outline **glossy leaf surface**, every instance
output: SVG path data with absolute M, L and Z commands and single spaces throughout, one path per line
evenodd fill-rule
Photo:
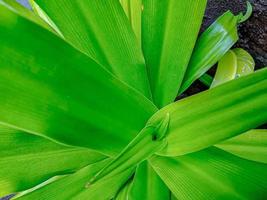
M 8 194 L 21 191 L 32 187 L 56 175 L 59 175 L 72 173 L 81 168 L 89 164 L 105 159 L 106 157 L 89 149 L 83 148 L 76 148 L 68 147 L 56 144 L 46 139 L 9 128 L 0 125 L 0 196 L 8 195 Z
M 1 66 L 0 71 L 0 122 L 7 125 L 11 125 L 28 132 L 44 136 L 63 143 L 80 146 L 84 146 L 102 151 L 108 154 L 113 154 L 119 152 L 143 127 L 148 119 L 156 110 L 155 106 L 141 94 L 121 82 L 103 68 L 86 56 L 75 50 L 53 34 L 22 18 L 17 16 L 1 6 L 0 19 L 0 62 Z
M 253 199 L 258 200 L 266 198 L 267 184 L 267 171 L 266 169 L 267 165 L 260 163 L 245 160 L 213 147 L 211 148 L 183 156 L 170 158 L 164 157 L 154 157 L 151 161 L 153 167 L 169 187 L 177 199 L 186 200 L 190 199 L 205 200 L 211 200 L 220 199 L 224 200 L 233 199 Z
M 150 97 L 150 92 L 144 58 L 143 58 L 140 46 L 124 12 L 118 0 L 99 1 L 95 0 L 72 1 L 66 0 L 36 0 L 37 5 L 42 9 L 58 28 L 67 42 L 71 44 L 79 50 L 94 59 L 118 77 L 123 81 L 135 88 L 148 97 Z
M 149 121 L 153 123 L 169 113 L 170 119 L 169 129 L 167 133 L 167 138 L 168 146 L 159 153 L 161 155 L 172 156 L 176 156 L 185 154 L 200 150 L 207 147 L 256 127 L 267 122 L 267 70 L 266 68 L 247 76 L 245 76 L 212 89 L 176 102 L 167 106 L 155 114 Z
M 108 164 L 90 180 L 91 184 L 98 180 L 104 178 L 102 177 L 111 176 L 120 173 L 132 167 L 135 167 L 143 161 L 147 160 L 151 156 L 156 152 L 160 150 L 166 146 L 165 136 L 169 123 L 169 117 L 168 115 L 162 119 L 159 123 L 146 125 L 134 139 Z
M 199 30 L 206 5 L 206 0 L 167 0 L 163 1 L 153 0 L 143 0 L 142 25 L 142 47 L 149 73 L 152 93 L 154 101 L 158 107 L 162 107 L 174 101 L 181 83 L 198 35 Z

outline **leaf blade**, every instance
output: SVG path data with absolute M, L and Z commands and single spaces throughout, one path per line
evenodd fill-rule
M 239 16 L 235 16 L 229 11 L 222 15 L 198 38 L 186 72 L 184 77 L 183 82 L 178 94 L 180 94 L 186 90 L 193 82 L 199 78 L 223 56 L 236 42 L 238 40 L 237 27 Z
M 267 122 L 266 106 L 267 94 L 267 70 L 266 68 L 247 76 L 242 77 L 212 89 L 190 97 L 169 105 L 159 111 L 149 120 L 151 123 L 155 123 L 168 113 L 170 114 L 170 122 L 169 129 L 167 133 L 167 137 L 168 146 L 160 152 L 158 152 L 159 155 L 176 156 L 200 150 L 207 147 L 256 127 Z M 188 109 L 188 113 L 184 111 Z
M 91 150 L 83 148 L 76 148 L 59 145 L 43 138 L 29 134 L 13 129 L 2 126 L 0 126 L 0 164 L 1 168 L 0 173 L 0 196 L 2 196 L 28 189 L 56 175 L 72 173 L 81 168 L 89 164 L 105 159 L 106 156 Z
M 196 40 L 206 5 L 206 0 L 201 1 L 197 0 L 182 1 L 180 0 L 175 1 L 171 0 L 165 1 L 143 0 L 142 25 L 142 47 L 149 73 L 152 95 L 155 103 L 158 107 L 162 107 L 172 102 L 175 98 L 182 80 Z
M 43 1 L 36 0 L 35 2 L 52 20 L 57 26 L 67 41 L 79 50 L 94 59 L 114 74 L 121 80 L 135 88 L 147 97 L 150 98 L 150 91 L 144 59 L 142 55 L 141 49 L 120 4 L 118 0 L 100 1 L 95 0 L 77 1 L 71 1 L 63 0 L 55 1 L 47 0 Z M 103 20 L 97 20 L 101 18 Z
M 14 14 L 1 6 L 0 18 L 5 20 L 0 20 L 0 39 L 1 43 L 0 50 L 1 54 L 0 83 L 1 96 L 0 100 L 1 108 L 1 115 L 0 119 L 1 123 L 9 126 L 13 126 L 34 134 L 38 134 L 63 143 L 80 146 L 84 146 L 102 151 L 107 154 L 117 154 L 140 130 L 145 124 L 147 119 L 157 110 L 153 104 L 141 94 L 132 88 L 121 82 L 115 77 L 89 58 L 77 51 L 60 39 L 51 33 L 24 19 Z M 8 13 L 9 18 L 5 17 L 5 13 Z M 119 130 L 126 134 L 120 134 Z
M 141 22 L 142 4 L 142 0 L 120 0 L 120 2 L 131 24 L 133 31 L 134 31 L 140 46 L 141 46 Z

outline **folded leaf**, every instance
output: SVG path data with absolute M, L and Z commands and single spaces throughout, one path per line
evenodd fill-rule
M 218 147 L 237 156 L 247 159 L 259 162 L 266 163 L 267 165 L 267 130 L 255 129 L 256 130 L 251 130 L 245 133 L 225 141 L 216 145 L 216 147 Z
M 251 73 L 254 72 L 255 62 L 253 58 L 248 52 L 243 49 L 239 48 L 235 48 L 237 49 L 233 49 L 233 51 L 235 54 L 237 58 L 237 72 L 236 76 L 238 77 L 246 75 Z
M 170 191 L 161 179 L 155 172 L 154 170 L 147 161 L 145 161 L 138 166 L 131 186 L 128 192 L 128 194 L 127 199 L 132 200 L 139 200 L 143 199 L 148 200 L 169 200 L 170 198 Z M 123 199 L 124 200 L 127 198 Z
M 102 177 L 111 176 L 120 173 L 125 170 L 136 166 L 146 160 L 155 153 L 166 146 L 165 134 L 167 130 L 169 122 L 169 117 L 167 114 L 159 123 L 155 124 L 149 124 L 144 127 L 140 132 L 121 152 L 109 163 L 90 180 L 89 184 L 93 183 L 98 180 L 104 178 Z
M 218 65 L 215 76 L 211 85 L 211 88 L 215 87 L 219 85 L 234 79 L 236 77 L 237 71 L 237 57 L 235 53 L 233 51 L 229 50 L 220 60 L 218 63 Z
M 182 200 L 194 199 L 199 200 L 231 199 L 253 199 L 258 200 L 266 198 L 267 184 L 267 165 L 265 164 L 249 161 L 239 158 L 216 148 L 213 147 L 205 150 L 184 156 L 171 158 L 163 157 L 154 157 L 151 161 L 153 167 L 168 186 L 176 197 L 177 199 Z
M 200 77 L 207 71 L 217 62 L 221 59 L 224 54 L 235 44 L 238 39 L 237 29 L 237 25 L 241 16 L 234 16 L 229 10 L 221 16 L 205 31 L 201 35 L 198 39 L 196 43 L 195 47 L 186 72 L 184 77 L 182 85 L 179 91 L 179 95 L 183 92 L 196 80 Z
M 105 159 L 106 157 L 101 154 L 91 150 L 83 148 L 75 148 L 59 145 L 43 138 L 26 133 L 0 125 L 0 197 L 12 193 L 21 191 L 32 187 L 56 175 L 72 173 L 89 164 Z
M 102 151 L 107 154 L 116 154 L 131 141 L 144 126 L 147 120 L 156 110 L 155 106 L 151 102 L 138 92 L 121 82 L 106 70 L 86 56 L 77 51 L 53 34 L 22 18 L 13 14 L 5 8 L 0 5 L 0 66 L 0 123 L 16 127 L 27 132 L 44 136 L 62 143 L 79 146 L 83 146 Z M 7 13 L 9 17 L 5 17 Z
M 210 87 L 212 83 L 213 79 L 213 77 L 209 75 L 206 73 L 202 75 L 199 79 L 200 83 L 201 82 L 208 87 Z
M 168 113 L 170 116 L 170 122 L 166 137 L 168 144 L 161 152 L 157 152 L 161 155 L 174 156 L 181 155 L 197 151 L 242 133 L 248 130 L 259 126 L 267 122 L 267 68 L 266 68 L 254 73 L 229 82 L 212 89 L 176 102 L 167 106 L 159 111 L 150 119 L 148 123 L 155 123 Z
M 112 199 L 104 197 L 109 197 L 115 195 L 119 189 L 121 185 L 125 182 L 129 175 L 132 171 L 129 172 L 129 170 L 110 178 L 103 180 L 88 187 L 86 185 L 87 181 L 98 171 L 107 163 L 109 162 L 109 158 L 105 160 L 89 165 L 80 170 L 75 173 L 58 180 L 47 185 L 35 191 L 24 196 L 17 198 L 20 200 L 30 200 L 34 199 L 43 200 L 50 200 L 73 199 L 86 199 L 90 198 L 95 200 Z M 87 194 L 86 198 L 78 198 L 86 194 Z
M 148 97 L 150 97 L 150 92 L 146 69 L 140 46 L 124 12 L 118 0 L 110 0 L 106 1 L 92 0 L 75 1 L 63 0 L 35 0 L 34 7 L 39 6 L 39 10 L 47 15 L 59 29 L 66 41 L 73 45 L 77 49 L 91 57 L 101 64 L 123 81 L 135 88 Z
M 197 38 L 206 5 L 206 0 L 168 0 L 162 1 L 158 0 L 143 0 L 142 25 L 142 46 L 149 73 L 153 99 L 158 107 L 162 107 L 168 104 L 174 100 L 177 94 L 187 66 Z
M 231 50 L 230 50 L 219 60 L 218 65 L 214 79 L 211 85 L 211 88 L 229 81 L 242 76 L 247 75 L 254 72 L 255 63 L 254 60 L 250 54 L 244 50 L 239 48 Z

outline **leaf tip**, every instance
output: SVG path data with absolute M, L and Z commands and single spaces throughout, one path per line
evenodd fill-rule
M 241 14 L 240 12 L 239 17 L 238 23 L 242 23 L 249 19 L 252 14 L 253 10 L 252 4 L 248 1 L 247 2 L 247 9 L 245 14 L 244 16 L 242 12 Z

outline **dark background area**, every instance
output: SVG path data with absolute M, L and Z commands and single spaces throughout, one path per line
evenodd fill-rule
M 253 13 L 249 20 L 240 25 L 239 26 L 239 33 L 240 39 L 236 45 L 236 47 L 240 47 L 246 50 L 251 53 L 255 60 L 257 68 L 264 67 L 262 66 L 267 66 L 267 0 L 249 0 L 252 4 L 253 8 Z M 244 13 L 246 10 L 246 0 L 208 0 L 208 5 L 204 19 L 203 28 L 207 27 L 210 24 L 219 16 L 225 11 L 230 10 L 236 14 L 243 11 Z
M 253 7 L 253 13 L 251 17 L 247 21 L 243 23 L 238 26 L 239 40 L 234 47 L 239 47 L 244 49 L 248 51 L 252 55 L 255 60 L 257 70 L 263 67 L 267 67 L 267 0 L 250 0 Z M 227 10 L 231 10 L 235 15 L 241 12 L 246 13 L 246 0 L 208 0 L 208 3 L 200 33 L 202 32 L 221 15 Z M 178 97 L 178 99 L 184 98 L 200 92 L 207 89 L 200 81 L 196 81 L 185 93 Z M 214 74 L 216 68 L 212 68 L 209 72 L 210 74 Z

